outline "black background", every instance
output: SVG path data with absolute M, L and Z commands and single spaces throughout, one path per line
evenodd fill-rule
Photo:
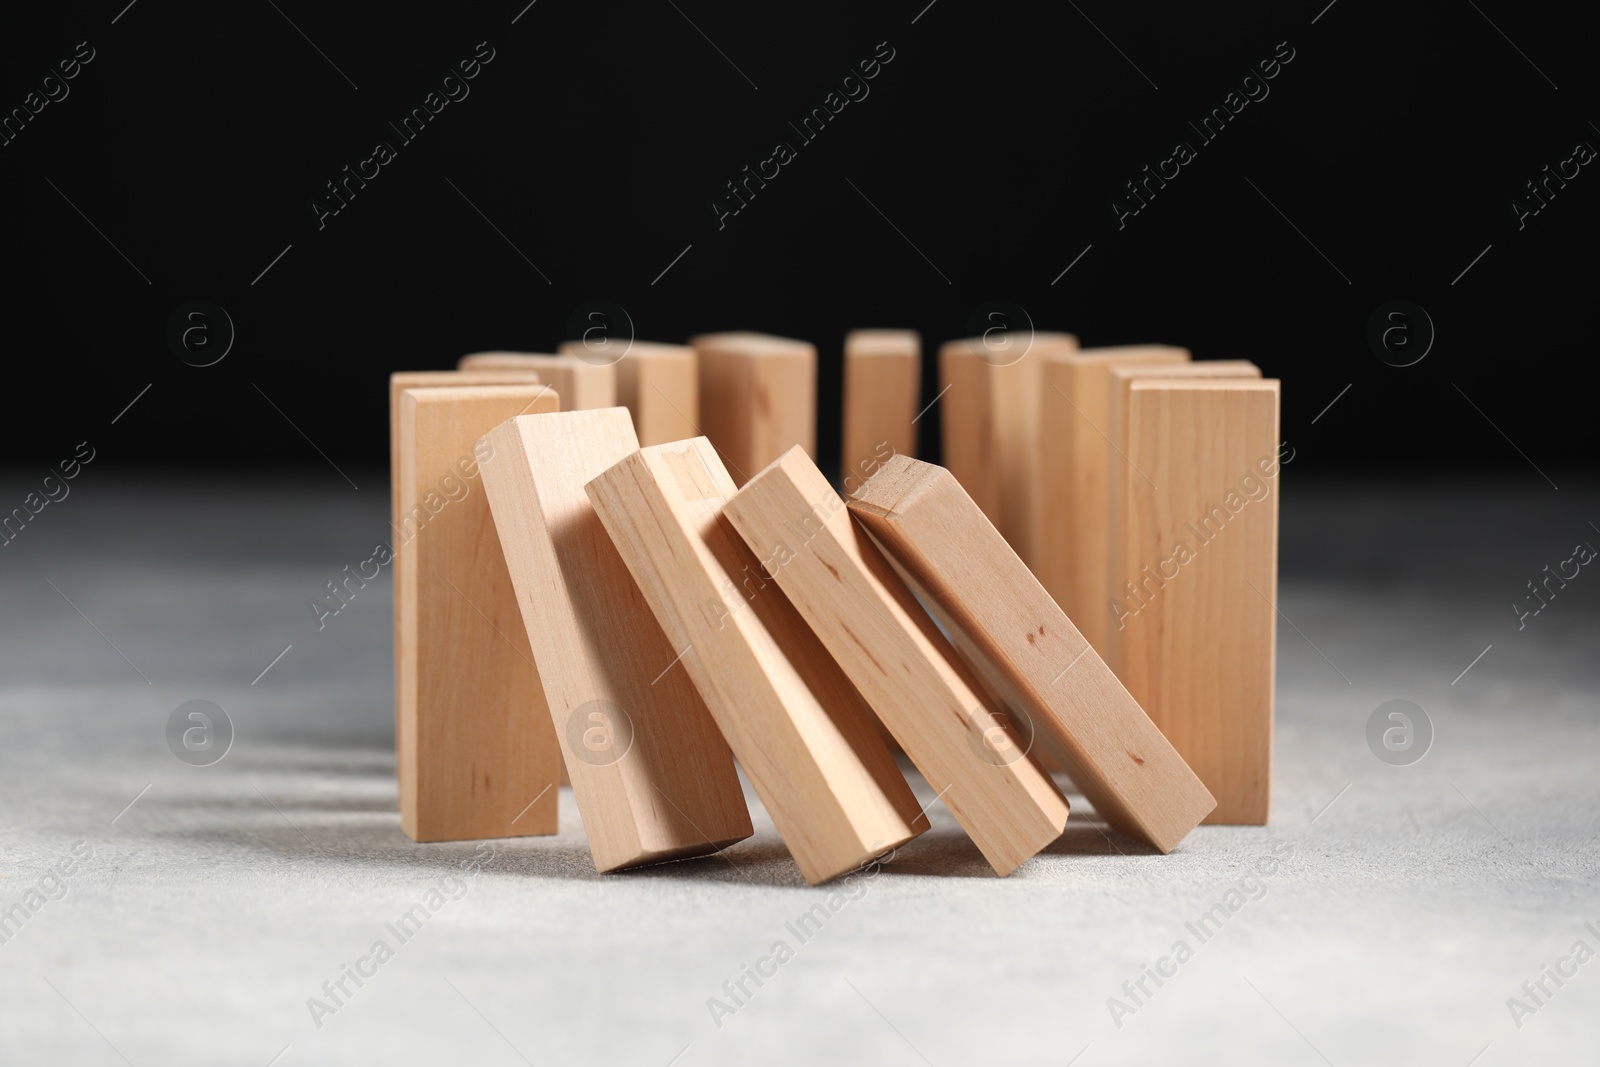
M 1283 426 L 1302 474 L 1464 472 L 1493 464 L 1527 479 L 1590 461 L 1591 251 L 1600 179 L 1589 166 L 1520 231 L 1509 202 L 1582 139 L 1600 147 L 1593 79 L 1594 8 L 1539 8 L 1493 0 L 1396 6 L 1368 1 L 1206 5 L 1001 5 L 955 0 L 768 6 L 685 0 L 614 5 L 551 0 L 433 6 L 113 2 L 10 14 L 0 49 L 0 107 L 8 111 L 83 40 L 96 56 L 0 155 L 7 221 L 5 303 L 13 382 L 41 381 L 8 403 L 8 458 L 54 462 L 87 438 L 111 464 L 308 464 L 336 483 L 329 464 L 381 463 L 387 446 L 385 376 L 394 369 L 443 368 L 476 349 L 554 350 L 575 307 L 597 297 L 625 307 L 642 339 L 679 340 L 700 331 L 746 327 L 813 340 L 821 350 L 819 459 L 837 463 L 839 344 L 853 326 L 915 326 L 927 341 L 924 400 L 934 397 L 932 351 L 991 298 L 1020 304 L 1040 328 L 1074 331 L 1086 346 L 1156 340 L 1190 346 L 1197 358 L 1249 358 L 1283 381 Z M 1120 231 L 1109 201 L 1178 139 L 1284 40 L 1295 58 L 1197 159 Z M 353 166 L 481 40 L 495 50 L 463 101 L 451 104 L 322 230 L 308 205 L 346 164 Z M 1402 369 L 1380 363 L 1364 339 L 1371 311 L 1397 297 L 1427 308 L 1438 338 L 1422 363 Z M 211 368 L 185 366 L 165 341 L 171 312 L 192 298 L 225 306 L 238 331 L 231 353 Z M 814 143 L 801 146 L 788 128 L 885 40 L 895 56 Z M 709 200 L 783 137 L 799 156 L 720 231 Z M 926 418 L 924 449 L 936 447 L 937 418 Z

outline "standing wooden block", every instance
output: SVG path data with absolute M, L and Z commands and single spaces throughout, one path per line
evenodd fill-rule
M 573 355 L 558 355 L 494 351 L 466 355 L 458 361 L 458 370 L 528 370 L 539 374 L 542 382 L 552 386 L 561 397 L 564 410 L 584 410 L 617 406 L 617 371 L 615 365 L 598 362 L 588 362 Z
M 944 464 L 971 495 L 1021 558 L 1033 566 L 1042 533 L 1040 504 L 1042 471 L 1040 452 L 1041 390 L 1044 359 L 1077 352 L 1077 339 L 1069 334 L 1035 332 L 997 340 L 975 337 L 947 342 L 940 349 L 941 420 Z
M 921 375 L 921 337 L 915 330 L 855 330 L 848 333 L 844 341 L 842 475 L 846 494 L 853 492 L 891 454 L 916 456 L 916 433 L 913 421 L 918 415 Z
M 596 866 L 600 872 L 716 851 L 753 833 L 730 750 L 684 671 L 660 671 L 676 655 L 601 525 L 583 488 L 586 482 L 638 449 L 628 411 L 615 408 L 519 417 L 498 425 L 488 436 L 494 458 L 482 465 L 483 479 L 545 695 Z
M 693 347 L 645 342 L 634 340 L 616 363 L 616 402 L 629 410 L 641 445 L 646 446 L 682 440 L 699 435 L 698 361 Z M 568 341 L 559 346 L 561 354 L 576 356 L 585 350 L 581 342 Z
M 1108 457 L 1116 458 L 1109 444 L 1108 410 L 1109 370 L 1115 365 L 1183 363 L 1190 359 L 1187 349 L 1162 345 L 1142 345 L 1046 353 L 1040 394 L 1043 423 L 1052 429 L 1041 438 L 1042 480 L 1041 552 L 1031 564 L 1043 585 L 1102 658 L 1107 651 L 1103 590 L 1107 579 L 1108 537 L 1108 489 L 1106 483 Z
M 854 688 L 781 592 L 762 576 L 759 562 L 725 521 L 721 510 L 736 489 L 707 439 L 698 439 L 641 449 L 587 484 L 588 495 L 635 580 L 808 881 L 814 884 L 844 873 L 914 837 L 928 825 Z
M 556 833 L 560 755 L 485 493 L 475 484 L 478 465 L 490 457 L 477 440 L 496 425 L 521 413 L 555 411 L 556 396 L 542 385 L 426 388 L 402 391 L 400 409 L 400 509 L 396 607 L 400 614 L 397 761 L 403 830 L 416 841 L 438 841 Z
M 1038 735 L 1052 737 L 1074 783 L 1110 825 L 1167 853 L 1217 804 L 1209 792 L 990 523 L 972 499 L 946 469 L 897 456 L 889 461 L 848 506 L 954 639 L 959 650 L 1024 723 L 1018 732 L 1026 740 L 1029 722 Z
M 980 687 L 883 557 L 852 521 L 844 503 L 811 459 L 797 447 L 753 478 L 723 507 L 726 515 L 783 591 L 998 873 L 1004 876 L 1061 835 L 1068 816 L 1068 804 L 1048 777 L 1015 746 L 997 752 L 985 739 L 1000 713 L 979 695 Z
M 1129 462 L 1150 476 L 1151 484 L 1132 472 L 1124 476 L 1123 557 L 1129 580 L 1115 626 L 1109 627 L 1124 683 L 1219 801 L 1208 822 L 1263 825 L 1269 813 L 1273 708 L 1277 550 L 1279 382 L 1275 380 L 1136 380 L 1130 383 L 1127 414 Z
M 699 358 L 700 419 L 702 429 L 739 485 L 795 444 L 815 453 L 816 409 L 816 349 L 811 343 L 751 332 L 732 332 L 696 336 L 690 340 Z

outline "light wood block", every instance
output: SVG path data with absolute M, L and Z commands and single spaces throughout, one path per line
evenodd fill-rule
M 982 336 L 955 340 L 941 345 L 939 382 L 944 463 L 1022 558 L 1032 567 L 1042 533 L 1040 503 L 1043 471 L 1040 457 L 1041 389 L 1045 359 L 1077 352 L 1077 339 L 1069 334 L 1036 332 L 1020 356 L 1000 345 L 986 346 Z
M 758 561 L 724 519 L 721 509 L 736 489 L 707 439 L 697 439 L 642 449 L 613 466 L 585 487 L 597 513 L 681 660 L 671 668 L 687 670 L 806 878 L 812 885 L 846 872 L 898 846 L 928 826 L 855 689 L 788 601 L 761 573 Z
M 1127 458 L 1150 478 L 1150 483 L 1131 471 L 1123 476 L 1123 560 L 1134 585 L 1124 588 L 1124 607 L 1110 633 L 1124 683 L 1219 801 L 1208 822 L 1263 825 L 1269 814 L 1273 718 L 1278 501 L 1279 382 L 1275 380 L 1134 380 L 1129 384 Z
M 478 467 L 487 457 L 477 440 L 496 425 L 521 413 L 555 411 L 555 393 L 542 385 L 441 387 L 403 390 L 399 401 L 400 509 L 396 607 L 400 614 L 397 761 L 403 830 L 418 842 L 556 833 L 560 755 L 485 493 L 476 483 Z
M 690 340 L 699 358 L 700 427 L 722 458 L 737 485 L 742 483 L 795 444 L 815 453 L 817 356 L 814 344 L 747 331 L 698 335 Z
M 458 370 L 529 370 L 539 374 L 541 381 L 552 386 L 561 397 L 564 410 L 583 410 L 612 407 L 617 405 L 617 370 L 615 365 L 586 362 L 573 355 L 559 355 L 493 351 L 466 355 L 458 361 Z
M 953 639 L 964 657 L 1040 739 L 1053 738 L 1074 783 L 1110 825 L 1167 853 L 1217 804 L 1210 793 L 1006 543 L 959 483 L 943 468 L 897 456 L 887 462 L 848 506 Z M 1024 724 L 1017 732 L 1024 740 L 1030 732 Z
M 1107 579 L 1108 539 L 1108 492 L 1106 481 L 1108 458 L 1115 455 L 1108 442 L 1109 369 L 1116 365 L 1181 363 L 1190 360 L 1188 350 L 1164 345 L 1141 345 L 1045 353 L 1040 394 L 1043 424 L 1051 428 L 1041 439 L 1042 480 L 1041 499 L 1041 550 L 1031 565 L 1044 586 L 1102 658 L 1107 654 L 1106 610 L 1102 593 Z
M 629 409 L 640 444 L 644 446 L 674 442 L 699 435 L 698 362 L 694 348 L 688 346 L 653 343 L 634 340 L 616 363 L 616 402 Z M 581 342 L 569 341 L 560 346 L 560 354 L 576 356 L 584 350 Z
M 584 490 L 585 483 L 638 449 L 629 413 L 619 408 L 524 416 L 499 424 L 488 436 L 494 459 L 481 465 L 483 479 L 547 703 L 596 866 L 600 872 L 714 852 L 753 833 L 731 752 L 685 672 L 660 670 L 676 656 L 602 526 Z
M 856 527 L 838 494 L 804 451 L 796 448 L 758 474 L 726 503 L 724 513 L 929 783 L 998 873 L 1004 876 L 1061 835 L 1068 816 L 1068 804 L 1048 777 L 1015 745 L 997 749 L 985 739 L 1000 713 L 979 695 L 980 686 L 863 531 Z
M 844 348 L 841 473 L 846 494 L 853 492 L 890 454 L 916 456 L 916 429 L 912 421 L 918 416 L 921 376 L 921 337 L 915 330 L 853 330 L 845 337 Z

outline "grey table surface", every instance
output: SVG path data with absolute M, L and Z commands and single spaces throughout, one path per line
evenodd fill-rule
M 0 956 L 0 1062 L 105 1064 L 572 1063 L 667 1065 L 830 1062 L 938 1065 L 1192 1062 L 1487 1065 L 1592 1060 L 1600 1026 L 1600 889 L 1600 713 L 1600 578 L 1586 568 L 1522 626 L 1510 605 L 1582 540 L 1600 543 L 1598 486 L 1558 474 L 1559 492 L 1525 470 L 1497 483 L 1373 481 L 1284 491 L 1274 815 L 1266 828 L 1202 827 L 1165 858 L 1105 829 L 1078 795 L 1066 835 L 1007 879 L 996 879 L 940 803 L 931 805 L 933 828 L 879 868 L 836 888 L 807 888 L 754 796 L 755 836 L 720 856 L 600 878 L 591 868 L 571 792 L 564 790 L 559 836 L 420 846 L 403 836 L 395 808 L 390 596 L 387 578 L 374 581 L 319 631 L 305 601 L 385 535 L 387 498 L 382 473 L 351 471 L 358 491 L 326 469 L 255 480 L 178 470 L 137 476 L 93 465 L 0 553 L 0 910 Z M 200 769 L 174 759 L 164 735 L 173 709 L 194 698 L 216 702 L 237 732 L 226 758 Z M 1365 741 L 1368 716 L 1391 698 L 1416 702 L 1436 731 L 1428 756 L 1408 767 L 1380 763 Z M 39 479 L 21 470 L 0 475 L 0 505 L 18 504 Z M 359 985 L 343 975 L 382 939 L 394 950 Z M 402 944 L 387 927 L 420 902 L 427 920 Z M 744 975 L 783 941 L 790 951 L 759 986 Z M 1182 941 L 1190 949 L 1159 984 L 1143 976 Z M 1203 941 L 1190 928 L 1221 901 L 1226 915 Z M 823 916 L 802 940 L 791 926 L 820 903 Z

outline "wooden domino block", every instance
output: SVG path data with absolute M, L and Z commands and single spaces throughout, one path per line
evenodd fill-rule
M 918 416 L 921 375 L 921 336 L 914 330 L 874 330 L 853 330 L 845 337 L 844 352 L 841 471 L 846 494 L 854 491 L 891 454 L 916 456 L 916 431 L 912 421 Z
M 1001 714 L 979 695 L 980 686 L 868 538 L 853 523 L 843 501 L 804 451 L 796 447 L 758 474 L 725 504 L 724 513 L 910 758 L 997 872 L 1004 876 L 1062 834 L 1069 806 L 1049 778 L 1015 745 L 997 748 L 986 740 Z
M 1125 685 L 1218 799 L 1208 823 L 1264 824 L 1269 813 L 1273 708 L 1277 550 L 1279 382 L 1275 380 L 1147 380 L 1130 381 L 1127 409 L 1127 457 L 1150 481 L 1130 471 L 1123 476 L 1122 559 L 1129 578 L 1115 624 L 1108 628 Z
M 1042 533 L 1040 509 L 1043 471 L 1040 457 L 1041 395 L 1044 361 L 1078 351 L 1076 338 L 1069 334 L 1034 332 L 1029 340 L 1008 338 L 998 341 L 975 337 L 951 341 L 941 345 L 939 375 L 943 456 L 946 466 L 1025 561 L 1032 567 Z
M 555 411 L 556 395 L 542 385 L 411 388 L 400 393 L 400 510 L 396 533 L 397 610 L 400 614 L 397 761 L 403 830 L 416 841 L 437 841 L 556 833 L 560 754 L 477 466 L 487 458 L 477 440 L 496 425 L 519 414 Z
M 518 417 L 501 424 L 487 435 L 494 457 L 480 468 L 546 699 L 597 869 L 601 872 L 717 851 L 753 833 L 731 752 L 685 672 L 660 670 L 676 655 L 594 512 L 583 485 L 638 449 L 628 411 L 617 408 Z
M 617 405 L 617 371 L 615 365 L 598 362 L 588 362 L 573 355 L 558 355 L 493 351 L 466 355 L 458 361 L 458 370 L 528 370 L 539 374 L 542 382 L 551 386 L 562 397 L 563 410 L 583 410 L 612 407 Z
M 749 332 L 703 334 L 690 339 L 699 359 L 699 409 L 702 429 L 739 485 L 796 444 L 815 453 L 816 411 L 816 348 L 807 342 Z
M 1074 783 L 1110 825 L 1167 853 L 1217 804 L 1209 792 L 1007 544 L 960 484 L 943 468 L 898 456 L 886 463 L 848 505 L 986 683 L 1001 695 L 1019 721 L 1018 738 L 1053 737 Z
M 641 446 L 674 442 L 699 435 L 698 362 L 694 348 L 688 346 L 653 343 L 634 340 L 616 362 L 616 401 L 630 411 Z M 560 345 L 560 354 L 575 356 L 584 351 L 582 343 L 570 341 Z
M 853 686 L 781 592 L 762 576 L 759 562 L 725 520 L 721 510 L 736 489 L 705 437 L 636 451 L 587 484 L 588 496 L 681 661 L 667 661 L 659 669 L 686 669 L 808 881 L 814 884 L 842 874 L 912 838 L 928 825 Z
M 1190 360 L 1186 349 L 1162 345 L 1143 345 L 1045 353 L 1040 394 L 1043 424 L 1052 430 L 1041 438 L 1042 484 L 1041 551 L 1031 564 L 1043 585 L 1102 658 L 1107 653 L 1104 597 L 1108 551 L 1108 492 L 1105 479 L 1111 448 L 1108 442 L 1109 369 L 1116 365 L 1181 363 Z

